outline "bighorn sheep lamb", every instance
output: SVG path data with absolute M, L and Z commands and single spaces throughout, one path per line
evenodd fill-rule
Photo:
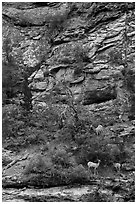
M 92 168 L 94 169 L 94 175 L 96 173 L 97 169 L 99 166 L 101 161 L 99 160 L 98 159 L 98 163 L 94 163 L 90 161 L 87 163 L 89 164 L 87 164 L 89 169 Z
M 121 167 L 121 164 L 119 163 L 115 163 L 113 164 L 116 170 L 119 171 L 120 171 Z

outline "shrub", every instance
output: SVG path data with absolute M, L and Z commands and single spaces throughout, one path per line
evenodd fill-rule
M 39 154 L 38 154 L 33 157 L 31 159 L 29 163 L 26 167 L 24 173 L 25 174 L 27 175 L 35 173 L 36 174 L 43 174 L 45 173 L 47 169 L 49 169 L 52 164 L 53 163 L 49 162 L 48 163 L 44 161 L 44 158 Z
M 18 68 L 14 65 L 14 66 L 12 65 L 3 63 L 2 66 L 2 85 L 3 91 L 2 89 L 3 95 L 3 103 L 8 103 L 8 99 L 12 99 L 12 98 L 17 96 L 17 95 L 21 89 L 19 88 L 21 88 L 19 82 L 19 72 Z
M 50 186 L 54 186 L 70 184 L 77 183 L 84 183 L 89 181 L 89 175 L 88 173 L 82 165 L 77 166 L 73 167 L 71 166 L 69 167 L 63 164 L 64 165 L 57 163 L 56 165 L 51 162 L 51 158 L 49 158 L 49 161 L 40 155 L 37 155 L 31 159 L 28 165 L 24 171 L 24 176 L 23 181 L 28 183 L 29 185 L 33 185 L 41 187 Z
M 88 49 L 83 47 L 81 46 L 83 45 L 78 45 L 80 44 L 76 45 L 75 45 L 72 51 L 74 58 L 76 62 L 74 70 L 74 77 L 80 76 L 82 73 L 84 66 L 84 62 L 90 62 L 90 58 L 88 56 Z
M 76 160 L 75 162 L 75 157 L 68 153 L 67 152 L 63 146 L 62 147 L 57 145 L 56 148 L 49 148 L 47 153 L 46 156 L 39 155 L 39 154 L 34 156 L 29 162 L 24 171 L 24 173 L 25 177 L 23 179 L 29 183 L 30 185 L 43 186 L 54 186 L 64 184 L 62 185 L 77 183 L 84 183 L 88 181 L 89 181 L 89 175 L 87 170 L 81 165 L 77 165 Z
M 82 62 L 87 62 L 89 60 L 88 53 L 88 49 L 82 46 L 82 44 L 80 45 L 81 44 L 76 44 L 73 48 L 73 54 L 77 63 Z
M 2 135 L 3 139 L 7 139 L 5 138 L 12 136 L 16 137 L 18 134 L 19 129 L 20 129 L 24 126 L 24 122 L 22 120 L 22 111 L 19 106 L 15 105 L 6 105 L 3 107 L 2 118 Z
M 85 168 L 81 165 L 83 164 L 81 164 L 77 166 L 72 168 L 72 173 L 71 171 L 70 178 L 71 182 L 76 183 L 84 183 L 85 184 L 88 180 L 89 182 L 89 175 L 87 170 L 85 170 Z
M 67 14 L 68 16 L 67 12 L 65 13 L 60 14 L 62 13 L 58 13 L 50 17 L 49 22 L 50 22 L 49 26 L 50 32 L 53 32 L 55 30 L 61 31 L 64 27 L 65 26 L 65 22 L 67 18 Z
M 64 184 L 65 181 L 66 184 L 70 184 L 79 183 L 84 184 L 89 181 L 90 178 L 89 177 L 88 171 L 86 170 L 85 169 L 82 165 L 77 165 L 79 166 L 75 166 L 67 168 L 59 169 L 58 172 L 60 174 L 60 178 Z
M 52 101 L 51 101 L 47 103 L 45 107 L 34 106 L 33 111 L 31 115 L 30 122 L 32 124 L 37 124 L 37 128 L 38 126 L 40 130 L 42 127 L 43 131 L 45 129 L 51 131 L 54 129 L 55 131 L 55 126 L 58 126 L 59 117 L 59 113 L 57 108 L 52 104 Z M 44 131 L 43 132 L 44 134 Z
M 69 167 L 71 165 L 69 159 L 68 155 L 66 151 L 62 149 L 63 150 L 57 150 L 54 155 L 53 154 L 52 160 L 54 164 L 60 165 L 65 168 Z
M 66 13 L 57 13 L 53 15 L 47 17 L 47 22 L 49 23 L 47 37 L 48 35 L 49 43 L 52 45 L 54 45 L 54 38 L 61 32 L 62 32 L 66 25 L 66 21 L 68 16 L 68 12 L 64 12 Z
M 116 65 L 116 66 L 123 65 L 124 62 L 122 56 L 122 50 L 119 50 L 115 49 L 113 50 L 108 53 L 109 57 L 109 59 L 110 63 Z
M 3 43 L 3 51 L 6 57 L 5 61 L 2 64 L 2 85 L 3 91 L 2 89 L 3 95 L 3 103 L 6 103 L 8 99 L 10 99 L 16 96 L 20 89 L 19 82 L 20 78 L 19 74 L 19 69 L 17 65 L 16 66 L 15 61 L 12 55 L 12 44 L 10 39 L 8 37 Z

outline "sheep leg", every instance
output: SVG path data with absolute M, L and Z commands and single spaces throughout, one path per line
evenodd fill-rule
M 96 173 L 96 169 L 94 167 L 94 176 Z

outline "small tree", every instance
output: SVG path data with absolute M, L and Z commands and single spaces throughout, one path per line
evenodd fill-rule
M 68 12 L 66 11 L 65 13 L 61 14 L 62 13 L 57 13 L 53 15 L 47 17 L 48 26 L 48 30 L 47 34 L 48 38 L 48 41 L 51 46 L 54 46 L 55 41 L 54 43 L 54 41 L 58 34 L 63 31 L 66 26 L 66 21 L 68 16 Z
M 63 81 L 58 82 L 57 86 L 58 86 L 61 92 L 60 91 L 60 95 L 62 91 L 64 94 L 65 92 L 66 97 L 65 99 L 65 103 L 66 103 L 72 116 L 73 116 L 75 123 L 74 121 L 74 126 L 77 127 L 79 120 L 79 118 L 77 108 L 77 104 L 75 104 L 74 95 L 69 86 L 69 83 L 64 80 L 66 79 L 61 80 Z M 65 111 L 67 110 L 64 110 L 61 114 L 61 120 L 64 120 L 65 121 L 67 117 L 66 115 L 65 117 Z
M 3 43 L 3 51 L 5 56 L 5 60 L 2 64 L 2 78 L 3 96 L 3 102 L 5 103 L 9 103 L 9 99 L 11 99 L 17 95 L 21 90 L 20 87 L 21 89 L 20 83 L 21 85 L 21 80 L 19 67 L 17 66 L 13 57 L 11 54 L 12 50 L 11 40 L 8 37 Z
M 23 76 L 22 90 L 23 96 L 23 102 L 24 102 L 23 106 L 26 111 L 30 111 L 32 108 L 32 95 L 31 91 L 29 87 L 28 76 L 27 72 L 24 71 Z

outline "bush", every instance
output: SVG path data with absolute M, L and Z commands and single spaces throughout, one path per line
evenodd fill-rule
M 29 163 L 25 169 L 24 174 L 28 175 L 36 173 L 34 174 L 42 174 L 46 173 L 46 170 L 50 168 L 52 164 L 49 160 L 48 164 L 44 159 L 39 153 L 38 155 L 36 155 L 32 158 L 31 159 Z
M 6 105 L 3 107 L 2 118 L 2 135 L 3 139 L 6 139 L 8 137 L 12 137 L 10 136 L 17 137 L 18 135 L 19 128 L 20 130 L 24 125 L 24 123 L 22 119 L 22 111 L 19 106 L 15 105 Z
M 89 175 L 88 171 L 86 170 L 85 169 L 82 165 L 83 164 L 81 164 L 77 166 L 72 168 L 72 171 L 70 176 L 71 182 L 76 183 L 83 183 L 84 184 L 89 181 L 90 178 Z
M 83 71 L 85 61 L 86 62 L 90 62 L 90 58 L 88 56 L 88 49 L 83 47 L 81 46 L 83 45 L 78 45 L 80 44 L 76 45 L 75 45 L 72 51 L 74 58 L 76 62 L 74 70 L 74 77 L 77 77 L 81 75 Z
M 109 57 L 109 59 L 110 63 L 116 65 L 116 66 L 123 65 L 124 62 L 122 56 L 122 50 L 113 49 L 113 50 L 108 53 Z
M 64 185 L 76 183 L 84 183 L 89 181 L 89 175 L 87 170 L 81 165 L 77 165 L 76 160 L 75 162 L 75 157 L 68 153 L 62 148 L 57 146 L 57 150 L 56 148 L 50 148 L 47 153 L 46 156 L 39 155 L 39 154 L 34 156 L 29 162 L 24 171 L 24 176 L 25 174 L 24 181 L 28 181 L 30 185 L 43 186 L 49 186 Z
M 3 95 L 3 103 L 6 104 L 4 103 L 9 103 L 8 100 L 13 98 L 14 96 L 15 98 L 21 89 L 21 87 L 19 85 L 19 72 L 18 68 L 15 65 L 5 64 L 3 62 L 2 67 L 2 85 L 3 91 L 2 89 Z
M 20 78 L 20 74 L 18 66 L 15 63 L 15 61 L 11 54 L 12 52 L 12 44 L 10 39 L 8 37 L 3 43 L 3 52 L 4 52 L 6 57 L 5 62 L 2 63 L 2 85 L 3 91 L 2 89 L 3 95 L 3 103 L 8 103 L 8 99 L 10 99 L 16 96 L 19 91 L 21 90 L 19 84 Z
M 42 188 L 54 186 L 58 186 L 62 184 L 66 185 L 64 184 L 66 184 L 65 181 L 62 181 L 61 178 L 60 174 L 55 170 L 50 170 L 50 171 L 48 170 L 47 172 L 43 173 L 38 173 L 36 174 L 32 173 L 28 175 L 25 174 L 23 177 L 23 182 L 24 182 L 29 185 L 32 186 L 34 186 Z
M 52 46 L 54 43 L 54 38 L 61 32 L 62 32 L 66 25 L 66 21 L 68 16 L 68 13 L 66 12 L 64 13 L 57 13 L 53 15 L 47 17 L 47 22 L 49 23 L 47 36 L 48 36 L 49 42 Z
M 80 44 L 76 44 L 73 49 L 73 54 L 77 63 L 81 62 L 85 62 L 89 61 L 88 53 L 88 49 L 84 47 L 83 47 L 82 43 L 80 46 Z
M 59 116 L 58 108 L 56 108 L 53 104 L 52 106 L 52 101 L 50 106 L 50 104 L 48 104 L 44 107 L 35 106 L 33 109 L 33 110 L 32 114 L 31 112 L 30 125 L 35 124 L 36 124 L 37 128 L 40 129 L 42 128 L 43 132 L 44 135 L 44 130 L 48 130 L 52 132 L 53 129 L 55 132 L 56 127 L 58 127 L 58 122 L 60 117 Z
M 53 186 L 66 185 L 78 183 L 84 184 L 89 181 L 89 175 L 87 171 L 81 166 L 83 165 L 79 165 L 78 167 L 63 168 L 56 168 L 56 166 L 52 167 L 51 168 L 46 170 L 45 173 L 39 170 L 37 172 L 33 170 L 34 171 L 29 171 L 29 173 L 24 172 L 25 177 L 22 179 L 30 185 L 33 185 L 41 187 L 49 186 Z
M 50 22 L 49 26 L 50 32 L 53 32 L 55 30 L 61 31 L 65 26 L 65 22 L 67 18 L 67 14 L 68 16 L 67 12 L 65 13 L 61 13 L 63 14 L 59 13 L 55 14 L 56 15 L 51 16 L 49 20 Z
M 59 118 L 58 111 L 55 107 L 51 106 L 43 107 L 34 107 L 33 111 L 29 113 L 26 116 L 26 112 L 18 105 L 12 104 L 8 104 L 10 105 L 6 105 L 3 107 L 2 120 L 2 132 L 3 142 L 7 142 L 5 143 L 10 147 L 20 146 L 24 146 L 30 144 L 34 144 L 34 143 L 38 145 L 39 143 L 47 141 L 50 137 L 52 137 L 54 133 L 58 128 Z M 11 139 L 9 140 L 6 139 Z
M 63 150 L 57 150 L 54 155 L 53 154 L 52 160 L 54 164 L 62 166 L 64 168 L 69 168 L 67 167 L 71 166 L 71 164 L 69 160 L 69 157 L 66 151 L 62 149 Z

